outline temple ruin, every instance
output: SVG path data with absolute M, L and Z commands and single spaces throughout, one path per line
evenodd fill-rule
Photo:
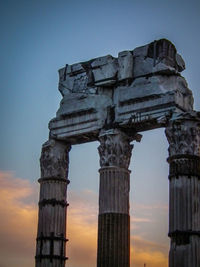
M 97 267 L 130 267 L 130 227 L 129 204 L 130 176 L 129 165 L 133 148 L 132 141 L 140 142 L 143 131 L 164 127 L 169 146 L 169 156 L 167 160 L 169 164 L 169 236 L 171 243 L 169 254 L 169 267 L 200 267 L 200 261 L 200 132 L 200 112 L 193 111 L 193 96 L 185 80 L 180 74 L 186 68 L 182 57 L 178 54 L 174 45 L 164 38 L 133 50 L 120 52 L 116 58 L 109 55 L 67 66 L 59 70 L 59 89 L 63 97 L 56 115 L 49 123 L 49 139 L 43 146 L 40 160 L 41 166 L 39 213 L 36 253 L 36 267 L 64 267 L 66 259 L 66 214 L 68 204 L 66 198 L 67 194 L 69 159 L 69 151 L 73 145 L 99 140 L 100 171 L 98 231 Z

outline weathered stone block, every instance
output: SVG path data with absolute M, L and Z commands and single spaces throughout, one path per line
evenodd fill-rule
M 74 74 L 85 72 L 85 71 L 81 63 L 78 63 L 71 65 L 71 74 L 76 75 Z
M 179 72 L 183 71 L 185 68 L 185 63 L 182 57 L 180 57 L 182 56 L 177 53 L 176 55 L 176 59 L 177 67 Z
M 150 46 L 146 45 L 144 46 L 138 47 L 134 49 L 132 53 L 133 53 L 133 57 L 138 57 L 138 56 L 146 58 L 144 57 L 147 57 L 148 53 L 148 47 Z
M 92 68 L 93 68 L 92 71 L 94 78 L 94 82 L 96 86 L 108 86 L 113 84 L 116 83 L 117 79 L 117 75 L 118 69 L 117 60 L 114 58 L 110 56 L 105 56 L 107 57 L 103 57 L 95 59 L 91 64 Z
M 59 86 L 58 88 L 62 95 L 63 96 L 72 92 L 74 87 L 74 77 L 67 76 L 67 79 L 64 80 L 60 79 Z
M 129 51 L 123 51 L 118 54 L 118 62 L 119 66 L 118 75 L 118 81 L 121 81 L 127 79 L 132 79 L 133 77 L 133 56 L 131 52 Z
M 102 66 L 112 62 L 114 58 L 110 55 L 106 55 L 108 56 L 104 56 L 93 59 L 91 63 L 91 67 L 94 68 Z
M 59 74 L 59 82 L 61 82 L 65 80 L 66 79 L 65 75 L 66 77 L 66 67 L 65 67 L 63 68 L 62 68 L 58 70 Z
M 191 91 L 187 88 L 187 84 L 184 78 L 177 76 L 170 76 L 168 77 L 160 75 L 156 75 L 148 78 L 144 77 L 137 78 L 129 87 L 125 86 L 119 87 L 115 90 L 114 94 L 115 114 L 115 122 L 121 124 L 126 125 L 132 123 L 137 124 L 141 124 L 145 125 L 146 122 L 150 122 L 153 120 L 161 120 L 159 118 L 168 116 L 175 111 L 179 112 L 193 109 L 193 99 Z M 153 125 L 156 125 L 155 121 Z
M 94 138 L 94 132 L 96 137 L 98 132 L 103 126 L 107 118 L 107 113 L 108 107 L 112 105 L 112 99 L 104 95 L 96 95 L 84 94 L 72 93 L 74 94 L 67 95 L 62 99 L 59 110 L 57 111 L 56 118 L 49 122 L 49 128 L 51 132 L 51 135 L 55 137 L 59 136 L 59 138 L 63 139 L 67 138 L 72 143 L 74 143 L 74 137 L 76 141 L 79 140 L 78 142 L 84 142 L 87 140 L 86 136 L 88 135 L 92 138 Z M 72 137 L 72 140 L 69 138 Z
M 63 138 L 68 138 L 74 135 L 79 136 L 86 133 L 94 138 L 101 127 L 110 127 L 117 124 L 124 127 L 137 124 L 139 120 L 143 122 L 144 129 L 160 127 L 160 122 L 166 120 L 166 116 L 174 112 L 192 110 L 193 106 L 193 97 L 184 78 L 180 76 L 180 72 L 185 68 L 185 63 L 179 54 L 178 56 L 175 46 L 166 39 L 162 39 L 130 51 L 124 51 L 119 53 L 117 59 L 109 55 L 93 59 L 86 62 L 82 62 L 71 65 L 67 65 L 59 71 L 59 89 L 63 97 L 60 107 L 57 113 L 56 121 L 50 124 L 51 133 Z M 151 126 L 147 123 L 151 122 Z
M 135 57 L 134 59 L 134 63 L 133 74 L 134 78 L 140 77 L 142 76 L 149 75 L 153 73 L 153 60 L 152 58 L 148 58 L 144 59 L 146 58 L 139 56 L 141 57 Z
M 138 78 L 137 77 L 155 74 L 178 75 L 178 72 L 180 72 L 185 69 L 184 68 L 184 62 L 181 57 L 177 54 L 176 49 L 172 43 L 165 39 L 160 39 L 162 40 L 152 42 L 148 45 L 144 46 L 140 48 L 136 48 L 133 52 L 134 60 L 134 78 Z

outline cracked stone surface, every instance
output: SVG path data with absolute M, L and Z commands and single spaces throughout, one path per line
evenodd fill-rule
M 68 140 L 72 143 L 79 143 L 97 140 L 99 132 L 102 128 L 122 127 L 130 132 L 148 130 L 164 126 L 165 122 L 171 117 L 173 113 L 179 113 L 193 110 L 193 96 L 185 80 L 181 75 L 181 71 L 185 70 L 185 64 L 183 59 L 177 52 L 175 47 L 169 40 L 162 39 L 130 51 L 123 51 L 119 53 L 117 58 L 109 55 L 70 65 L 66 64 L 65 67 L 59 70 L 59 84 L 58 88 L 63 97 L 55 118 L 49 122 L 50 136 L 62 140 Z

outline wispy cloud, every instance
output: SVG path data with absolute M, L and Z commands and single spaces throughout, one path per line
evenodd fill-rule
M 0 263 L 0 267 L 7 267 L 13 266 L 20 267 L 34 267 L 35 242 L 37 223 L 37 217 L 38 185 L 32 183 L 27 180 L 15 178 L 12 172 L 0 172 Z M 67 234 L 69 241 L 67 245 L 67 255 L 69 258 L 68 266 L 72 267 L 88 267 L 96 266 L 97 236 L 98 200 L 98 194 L 92 191 L 87 190 L 81 191 L 70 191 L 69 187 L 68 194 L 68 200 L 70 204 L 68 211 Z M 146 210 L 157 209 L 159 213 L 164 207 L 151 207 L 135 206 L 135 214 L 139 210 L 142 216 L 132 216 L 131 223 L 134 235 L 131 238 L 131 266 L 139 267 L 146 263 L 148 267 L 163 267 L 167 266 L 167 244 L 160 242 L 153 242 L 142 234 L 142 224 L 151 224 L 152 218 Z M 147 237 L 149 233 L 145 233 Z

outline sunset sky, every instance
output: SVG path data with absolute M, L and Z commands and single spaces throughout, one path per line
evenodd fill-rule
M 195 100 L 195 109 L 200 110 L 199 92 L 200 82 L 200 0 L 194 0 L 84 0 L 0 0 L 0 29 L 1 33 L 0 50 L 1 69 L 0 76 L 1 86 L 0 95 L 1 121 L 0 144 L 1 153 L 0 158 L 0 267 L 34 267 L 36 229 L 37 225 L 37 207 L 39 188 L 37 181 L 40 176 L 39 161 L 41 146 L 48 138 L 48 121 L 55 116 L 61 97 L 57 89 L 58 79 L 58 69 L 66 65 L 109 54 L 117 56 L 118 52 L 125 50 L 132 50 L 136 47 L 144 45 L 156 39 L 166 38 L 173 42 L 186 63 L 186 69 L 182 75 L 187 79 L 189 87 L 193 92 Z M 143 267 L 145 262 L 147 267 L 167 267 L 169 243 L 168 234 L 168 166 L 166 162 L 168 145 L 164 133 L 164 128 L 143 133 L 142 143 L 135 143 L 130 167 L 131 177 L 130 210 L 131 214 L 131 267 Z M 68 201 L 70 205 L 68 209 L 67 237 L 69 241 L 67 245 L 68 267 L 96 267 L 97 222 L 98 208 L 98 178 L 99 160 L 97 150 L 98 142 L 73 146 L 70 155 L 70 169 L 69 178 L 71 182 L 68 188 Z

